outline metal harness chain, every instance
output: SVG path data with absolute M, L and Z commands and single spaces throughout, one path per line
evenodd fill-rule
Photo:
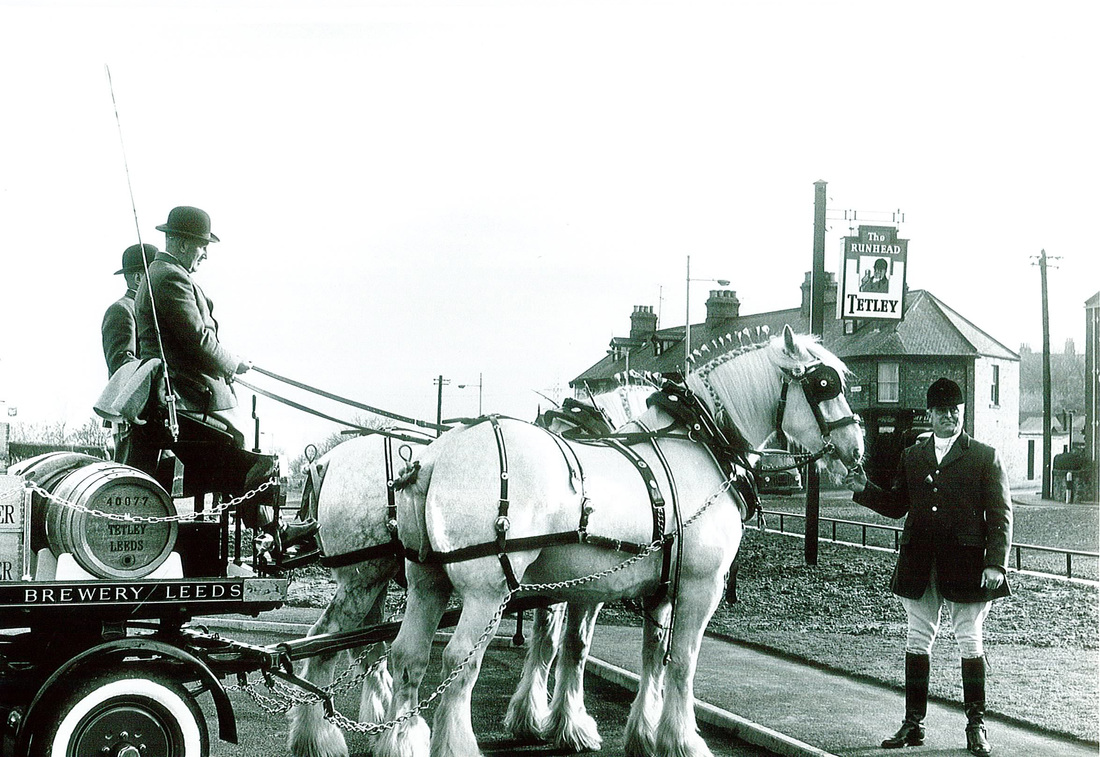
M 257 684 L 253 682 L 246 682 L 240 685 L 224 685 L 226 692 L 242 692 L 248 696 L 269 714 L 285 714 L 292 706 L 314 704 L 321 702 L 321 698 L 292 685 L 285 684 L 267 677 L 265 684 L 275 696 L 269 697 L 259 692 Z M 369 652 L 363 652 L 342 672 L 338 675 L 324 691 L 331 696 L 345 692 L 375 673 L 388 658 L 388 653 L 384 653 L 368 667 L 355 675 L 351 675 L 365 658 Z
M 72 502 L 56 496 L 29 480 L 25 482 L 27 488 L 51 501 L 70 509 L 110 520 L 138 523 L 157 523 L 177 521 L 182 522 L 192 521 L 201 516 L 217 515 L 255 496 L 278 483 L 277 479 L 273 478 L 262 483 L 256 488 L 244 494 L 227 502 L 221 503 L 209 510 L 165 516 L 143 516 L 126 513 L 109 513 Z
M 466 656 L 435 689 L 428 697 L 422 700 L 413 708 L 385 723 L 360 723 L 335 710 L 324 717 L 343 731 L 371 735 L 379 735 L 417 716 L 447 690 L 490 638 L 503 617 L 507 606 L 514 595 L 522 591 L 533 592 L 554 591 L 568 589 L 604 578 L 626 569 L 663 548 L 663 541 L 655 540 L 642 551 L 607 569 L 587 576 L 551 583 L 522 585 L 517 589 L 508 591 L 497 608 L 492 619 Z M 257 691 L 254 683 L 225 688 L 244 692 L 269 714 L 285 714 L 292 706 L 322 703 L 322 698 L 312 693 L 302 694 L 293 693 L 294 687 L 268 680 L 266 684 L 275 697 L 268 697 Z M 686 530 L 723 494 L 735 484 L 734 479 L 727 479 L 682 526 Z M 345 689 L 372 673 L 389 656 L 384 654 L 366 671 L 347 684 Z M 331 695 L 338 692 L 335 688 L 338 678 L 326 692 Z M 340 678 L 347 676 L 347 670 Z

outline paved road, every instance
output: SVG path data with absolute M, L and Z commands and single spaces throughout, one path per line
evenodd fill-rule
M 485 757 L 504 757 L 508 755 L 560 755 L 565 753 L 545 745 L 526 745 L 513 743 L 501 728 L 504 713 L 522 662 L 523 651 L 502 644 L 493 646 L 486 655 L 475 693 L 474 708 L 474 728 Z M 237 714 L 240 739 L 236 746 L 218 740 L 212 728 L 212 754 L 218 757 L 272 757 L 286 754 L 287 723 L 284 717 L 267 715 L 244 694 L 234 692 L 231 696 Z M 590 712 L 599 724 L 604 741 L 600 754 L 605 757 L 619 757 L 623 754 L 621 736 L 633 695 L 617 685 L 588 673 L 586 677 L 586 702 Z M 701 731 L 716 757 L 765 757 L 774 753 L 745 743 L 725 731 L 703 724 Z M 241 630 L 226 630 L 224 634 L 238 640 L 259 644 L 268 644 L 288 637 L 269 633 L 254 633 Z M 349 733 L 348 740 L 351 757 L 369 757 L 366 737 Z M 348 695 L 338 701 L 338 708 L 350 717 L 355 717 L 358 697 Z M 434 649 L 435 659 L 428 672 L 434 678 L 427 683 L 433 688 L 438 683 L 439 657 L 442 647 L 438 643 Z M 212 713 L 208 712 L 208 721 L 212 726 L 216 721 Z M 427 686 L 421 692 L 431 691 Z

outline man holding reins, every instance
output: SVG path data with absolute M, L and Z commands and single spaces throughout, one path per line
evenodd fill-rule
M 148 279 L 138 290 L 135 303 L 140 358 L 162 358 L 167 368 L 170 390 L 178 399 L 180 439 L 166 439 L 162 416 L 139 428 L 143 448 L 132 464 L 151 473 L 156 470 L 160 449 L 171 448 L 184 464 L 184 488 L 188 489 L 188 474 L 199 477 L 214 490 L 235 495 L 254 489 L 277 473 L 275 457 L 246 451 L 243 424 L 237 420 L 237 400 L 231 381 L 234 376 L 250 370 L 252 363 L 227 349 L 220 341 L 212 303 L 191 276 L 207 256 L 208 245 L 221 241 L 211 231 L 210 217 L 204 210 L 189 206 L 173 207 L 165 224 L 155 227 L 166 234 L 165 250 L 158 253 L 148 267 Z M 258 497 L 242 504 L 241 516 L 252 529 L 270 526 L 270 510 L 259 507 Z M 223 449 L 212 462 L 211 450 Z

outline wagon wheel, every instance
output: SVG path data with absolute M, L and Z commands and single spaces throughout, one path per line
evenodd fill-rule
M 194 697 L 179 683 L 153 674 L 113 671 L 84 681 L 59 701 L 40 742 L 40 749 L 31 748 L 32 753 L 55 757 L 85 757 L 90 754 L 105 757 L 208 757 L 209 742 L 205 719 Z

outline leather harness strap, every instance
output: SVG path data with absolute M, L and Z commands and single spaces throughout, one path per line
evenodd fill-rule
M 509 589 L 515 591 L 520 585 L 515 575 L 507 555 L 508 550 L 507 533 L 510 528 L 508 489 L 508 480 L 509 474 L 506 447 L 498 416 L 493 415 L 489 417 L 497 447 L 500 469 L 500 495 L 498 505 L 498 516 L 495 523 L 496 539 L 495 543 L 497 548 L 498 558 L 505 576 Z
M 787 403 L 787 398 L 790 382 L 784 381 L 782 387 L 779 401 L 777 406 L 775 424 L 777 444 L 781 448 L 785 449 L 787 445 L 785 432 L 783 430 L 783 424 Z
M 380 557 L 401 556 L 404 548 L 398 537 L 397 524 L 397 509 L 395 491 L 395 478 L 393 454 L 393 439 L 386 438 L 384 446 L 384 456 L 387 492 L 387 520 L 386 525 L 390 535 L 390 541 L 333 556 L 321 556 L 320 563 L 325 567 L 332 569 L 356 564 Z
M 670 663 L 672 643 L 674 635 L 676 612 L 679 594 L 678 588 L 682 567 L 683 545 L 683 523 L 676 484 L 670 465 L 656 438 L 651 438 L 651 444 L 654 452 L 664 469 L 668 483 L 672 513 L 675 522 L 672 542 L 663 551 L 661 579 L 655 592 L 646 599 L 647 610 L 654 610 L 666 597 L 670 597 L 671 608 L 669 616 L 667 631 L 664 640 L 665 647 L 664 664 Z M 672 554 L 674 547 L 676 555 L 674 575 L 670 577 L 670 570 L 672 562 Z M 646 425 L 639 421 L 644 430 Z
M 572 482 L 580 481 L 582 485 L 573 487 L 581 496 L 580 522 L 576 530 L 512 539 L 506 538 L 510 525 L 508 518 L 508 484 L 509 476 L 505 438 L 497 416 L 489 416 L 485 419 L 492 424 L 500 465 L 500 492 L 495 540 L 443 552 L 432 551 L 422 560 L 418 552 L 408 549 L 403 550 L 406 558 L 414 562 L 445 564 L 496 555 L 501 565 L 509 588 L 515 590 L 520 586 L 507 555 L 512 552 L 517 552 L 571 544 L 585 544 L 633 554 L 642 554 L 651 545 L 634 543 L 587 533 L 587 520 L 593 509 L 583 492 L 583 475 L 574 470 L 567 455 L 566 461 L 570 468 Z M 654 519 L 654 542 L 660 542 L 666 554 L 673 536 L 664 534 L 665 521 L 664 500 L 654 474 L 646 462 L 634 451 L 617 440 L 595 439 L 584 441 L 589 444 L 603 444 L 617 450 L 629 460 L 642 477 L 649 495 Z M 668 584 L 667 557 L 662 572 L 662 584 Z M 569 442 L 544 428 L 551 435 L 560 439 L 559 444 L 570 448 Z M 574 450 L 573 454 L 579 468 L 579 461 Z

